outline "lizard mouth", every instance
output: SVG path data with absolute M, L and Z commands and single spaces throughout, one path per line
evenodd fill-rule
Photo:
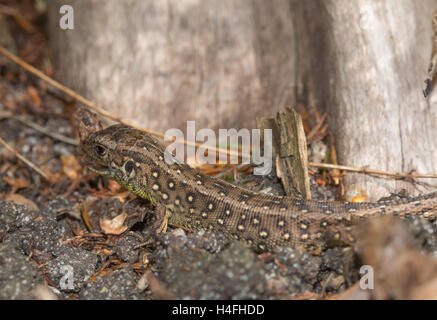
M 116 173 L 116 170 L 114 169 L 109 168 L 102 166 L 98 168 L 93 166 L 87 165 L 88 169 L 91 171 L 100 175 L 112 177 L 114 177 Z
M 95 160 L 94 158 L 89 156 L 88 154 L 84 153 L 80 161 L 82 165 L 87 167 L 93 172 L 100 174 L 104 174 L 104 172 L 109 171 L 107 166 L 104 165 Z

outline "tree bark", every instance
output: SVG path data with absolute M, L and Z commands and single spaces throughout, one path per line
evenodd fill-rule
M 437 6 L 437 0 L 356 0 L 279 0 L 271 1 L 255 0 L 191 1 L 95 0 L 57 1 L 49 0 L 49 15 L 51 40 L 62 81 L 88 98 L 125 119 L 148 128 L 163 131 L 171 127 L 184 128 L 186 120 L 196 120 L 196 128 L 253 128 L 256 116 L 269 116 L 299 102 L 328 113 L 330 129 L 334 132 L 339 162 L 345 165 L 391 171 L 430 173 L 437 172 L 437 93 L 433 92 L 427 101 L 423 98 L 422 91 L 432 44 L 431 14 Z M 422 185 L 349 173 L 345 178 L 346 198 L 365 194 L 370 201 L 402 188 L 414 193 L 426 191 Z M 59 8 L 63 3 L 74 5 L 75 29 L 67 31 L 59 29 Z
M 418 1 L 408 0 L 378 1 L 319 0 L 307 1 L 293 0 L 291 4 L 296 37 L 296 51 L 293 57 L 296 66 L 295 99 L 304 101 L 311 106 L 328 112 L 330 129 L 334 132 L 339 162 L 345 165 L 398 172 L 416 171 L 422 173 L 437 172 L 437 92 L 433 92 L 427 101 L 423 96 L 422 91 L 431 52 L 432 38 L 432 13 L 437 7 L 437 2 L 433 0 Z M 348 174 L 345 179 L 347 199 L 357 195 L 367 195 L 369 200 L 374 200 L 394 190 L 406 189 L 411 193 L 423 192 L 427 189 L 423 185 L 356 174 Z
M 292 104 L 290 85 L 293 74 L 291 62 L 288 57 L 293 45 L 289 4 L 288 0 L 276 0 L 274 6 L 264 0 L 225 0 L 155 1 L 133 0 L 83 0 L 67 1 L 49 0 L 50 41 L 54 52 L 56 65 L 63 82 L 88 98 L 126 120 L 151 129 L 163 131 L 173 127 L 185 129 L 187 120 L 196 120 L 196 128 L 255 128 L 255 116 L 266 115 L 270 116 Z M 59 28 L 59 8 L 64 4 L 71 4 L 74 10 L 75 29 L 66 31 Z

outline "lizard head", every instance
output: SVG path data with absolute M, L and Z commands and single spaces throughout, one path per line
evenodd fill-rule
M 82 162 L 92 171 L 100 175 L 105 176 L 116 181 L 130 191 L 143 198 L 147 198 L 154 203 L 156 202 L 147 180 L 148 175 L 150 178 L 150 163 L 154 163 L 158 162 L 165 150 L 162 144 L 146 133 L 124 125 L 114 125 L 105 129 L 89 134 L 85 139 L 81 141 L 81 148 L 84 155 Z
M 84 154 L 82 161 L 91 171 L 118 181 L 121 180 L 125 180 L 123 172 L 127 168 L 123 168 L 120 154 L 118 152 L 119 147 L 117 144 L 116 135 L 125 128 L 129 129 L 128 127 L 117 125 L 89 134 L 81 143 L 81 148 Z

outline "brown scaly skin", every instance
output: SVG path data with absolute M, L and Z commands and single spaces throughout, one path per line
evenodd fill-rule
M 355 241 L 351 232 L 351 226 L 366 218 L 387 215 L 391 215 L 403 217 L 409 215 L 420 215 L 427 218 L 435 218 L 437 211 L 437 192 L 423 196 L 409 199 L 402 203 L 379 202 L 375 203 L 349 203 L 318 201 L 310 201 L 253 192 L 205 175 L 185 164 L 167 164 L 164 160 L 165 147 L 152 136 L 141 131 L 122 125 L 116 125 L 89 135 L 82 143 L 82 148 L 87 157 L 88 165 L 92 171 L 115 180 L 138 196 L 148 199 L 157 206 L 157 211 L 164 222 L 168 219 L 168 223 L 192 230 L 202 229 L 223 232 L 226 236 L 244 240 L 262 250 L 269 250 L 277 246 L 289 246 L 318 247 L 331 239 L 348 243 Z M 161 223 L 160 230 L 164 230 L 167 224 Z

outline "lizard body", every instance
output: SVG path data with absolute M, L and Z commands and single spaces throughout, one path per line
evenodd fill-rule
M 435 218 L 437 211 L 437 192 L 418 197 L 413 197 L 402 203 L 379 202 L 375 203 L 358 203 L 306 200 L 280 196 L 274 196 L 247 190 L 218 179 L 210 177 L 187 165 L 178 163 L 169 164 L 165 162 L 165 146 L 152 136 L 141 131 L 122 125 L 115 125 L 90 134 L 81 144 L 91 170 L 115 180 L 139 197 L 148 199 L 159 208 L 163 209 L 170 224 L 193 230 L 203 229 L 224 233 L 227 237 L 244 240 L 261 250 L 268 250 L 278 246 L 300 246 L 307 247 L 316 245 L 328 237 L 334 240 L 350 243 L 355 241 L 350 227 L 367 218 L 386 215 L 399 216 L 418 215 L 428 218 Z

